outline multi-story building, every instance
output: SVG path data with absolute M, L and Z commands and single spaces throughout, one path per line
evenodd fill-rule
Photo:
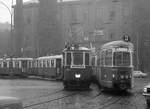
M 39 11 L 38 13 L 39 5 L 40 4 L 33 2 L 35 3 L 29 2 L 25 3 L 24 2 L 23 11 L 24 24 L 23 39 L 23 44 L 22 48 L 23 52 L 22 50 L 24 56 L 33 57 L 37 56 L 38 52 L 38 34 L 37 30 L 38 20 Z
M 61 32 L 60 25 L 58 25 L 59 21 L 57 19 L 57 1 L 53 0 L 49 1 L 50 0 L 43 0 L 37 1 L 39 0 L 34 0 L 32 1 L 26 2 L 22 4 L 19 1 L 18 5 L 16 5 L 14 9 L 15 15 L 14 19 L 15 31 L 15 55 L 27 57 L 34 57 L 46 55 L 56 54 L 61 52 L 63 48 L 62 43 L 63 42 L 61 37 L 60 32 Z M 19 7 L 20 11 L 18 9 Z
M 40 56 L 44 55 L 48 55 L 61 53 L 63 48 L 64 48 L 63 43 L 63 41 L 61 33 L 61 24 L 58 18 L 59 15 L 57 14 L 58 10 L 57 5 L 57 0 L 40 0 L 39 9 L 39 18 L 38 27 L 39 43 L 39 54 Z
M 75 42 L 83 44 L 90 47 L 91 46 L 98 48 L 104 43 L 109 41 L 121 39 L 124 34 L 130 35 L 131 39 L 135 46 L 135 69 L 144 71 L 145 72 L 150 71 L 150 49 L 149 51 L 150 43 L 149 30 L 150 26 L 149 19 L 150 19 L 149 6 L 150 2 L 145 0 L 138 0 L 140 1 L 134 0 L 86 0 L 74 1 L 62 2 L 61 0 L 58 2 L 55 0 L 39 0 L 38 5 L 33 3 L 24 4 L 23 9 L 23 18 L 17 16 L 15 17 L 20 20 L 15 20 L 17 22 L 16 27 L 20 29 L 19 33 L 16 37 L 17 41 L 16 46 L 17 50 L 24 54 L 24 56 L 38 56 L 54 54 L 61 53 L 61 50 L 64 48 L 65 42 Z M 22 24 L 22 20 L 23 19 L 23 27 Z M 20 35 L 22 31 L 23 35 Z M 22 15 L 22 13 L 19 14 Z
M 131 26 L 131 21 L 130 17 L 132 13 L 131 8 L 132 10 L 132 7 L 130 3 L 130 0 L 103 0 L 83 0 L 79 1 L 61 2 L 60 3 L 59 8 L 62 20 L 63 34 L 65 41 L 67 42 L 71 40 L 76 41 L 81 43 L 85 43 L 89 42 L 93 44 L 93 46 L 98 47 L 102 44 L 109 41 L 114 40 L 121 39 L 123 35 L 124 34 L 128 34 L 130 37 L 132 33 Z
M 24 20 L 23 22 L 23 1 L 21 0 L 16 0 L 16 4 L 17 5 L 13 6 L 14 10 L 14 28 L 13 39 L 12 37 L 13 41 L 12 45 L 13 43 L 12 47 L 13 45 L 12 49 L 13 47 L 13 55 L 17 56 L 21 56 L 22 53 L 21 50 L 23 46 L 22 42 L 23 36 L 23 30 L 24 32 L 23 24 Z
M 16 52 L 15 51 L 15 55 L 19 56 L 28 57 L 35 57 L 37 55 L 38 49 L 37 45 L 38 39 L 37 29 L 38 19 L 38 10 L 39 6 L 38 2 L 33 1 L 35 2 L 29 1 L 31 2 L 22 3 L 22 2 L 15 5 L 14 10 L 14 25 L 15 33 L 14 37 L 15 41 L 14 46 L 16 47 L 14 48 Z

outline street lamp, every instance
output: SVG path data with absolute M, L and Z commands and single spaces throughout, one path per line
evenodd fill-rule
M 13 35 L 12 33 L 13 25 L 12 26 L 13 18 L 12 8 L 13 4 L 13 0 L 11 2 L 11 10 L 4 2 L 0 1 L 0 5 L 1 3 L 8 11 L 10 15 L 11 19 L 11 31 L 10 35 L 11 39 L 11 49 L 13 52 L 13 37 L 12 39 Z

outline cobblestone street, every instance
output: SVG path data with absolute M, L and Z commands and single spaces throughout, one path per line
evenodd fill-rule
M 34 80 L 30 80 L 24 79 L 25 80 L 17 79 L 12 80 L 6 79 L 1 79 L 0 82 L 0 95 L 3 96 L 12 96 L 20 98 L 23 102 L 23 107 L 27 109 L 148 109 L 145 99 L 142 95 L 142 92 L 143 88 L 150 80 L 149 78 L 138 78 L 136 79 L 135 80 L 135 84 L 134 89 L 130 92 L 132 93 L 127 93 L 117 94 L 113 92 L 101 92 L 101 90 L 94 84 L 92 84 L 89 90 L 85 91 L 67 91 L 63 89 L 63 86 L 61 82 L 51 81 Z

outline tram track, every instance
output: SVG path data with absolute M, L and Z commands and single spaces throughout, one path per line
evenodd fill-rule
M 109 107 L 113 105 L 120 105 L 122 108 L 123 109 L 123 106 L 124 108 L 127 104 L 129 107 L 129 104 L 131 108 L 132 107 L 134 109 L 139 109 L 138 106 L 137 106 L 135 101 L 138 101 L 136 97 L 137 97 L 139 93 L 137 92 L 132 95 L 122 95 L 124 96 L 120 95 L 116 97 L 111 97 L 111 99 L 109 99 L 106 101 L 101 104 L 103 105 L 98 106 L 100 107 L 96 109 L 104 109 Z M 134 99 L 135 100 L 132 99 L 133 97 Z
M 37 97 L 31 98 L 33 99 L 28 101 L 29 102 L 30 102 L 30 103 L 28 104 L 24 104 L 23 108 L 25 109 L 28 108 L 44 104 L 59 100 L 61 100 L 65 98 L 70 97 L 77 95 L 81 96 L 85 96 L 84 100 L 85 99 L 86 99 L 85 101 L 94 99 L 99 96 L 100 96 L 102 92 L 100 90 L 96 95 L 95 92 L 94 93 L 93 91 L 94 95 L 90 96 L 89 91 L 66 91 L 63 89 L 61 90 L 57 90 L 59 91 L 52 92 L 48 94 L 47 94 Z M 33 100 L 37 102 L 33 103 L 32 104 L 30 101 L 31 101 Z
M 118 98 L 111 97 L 113 98 L 106 100 L 108 101 L 103 102 L 103 105 L 100 105 L 98 109 L 104 109 L 116 103 L 121 100 L 121 97 L 116 97 Z
M 37 97 L 36 95 L 36 97 L 28 98 L 27 98 L 23 100 L 35 99 L 43 97 L 49 96 L 53 94 L 56 94 L 65 90 L 62 89 L 60 90 L 54 91 L 47 94 L 43 94 Z
M 23 108 L 25 109 L 37 106 L 47 105 L 47 103 L 50 103 L 54 101 L 58 101 L 60 100 L 65 103 L 65 100 L 73 99 L 72 97 L 78 98 L 79 101 L 82 106 L 86 106 L 84 105 L 91 103 L 94 105 L 95 105 L 95 101 L 97 102 L 96 104 L 96 108 L 94 109 L 104 109 L 109 107 L 113 105 L 113 104 L 126 105 L 126 103 L 129 104 L 128 102 L 128 98 L 127 96 L 124 100 L 123 96 L 110 94 L 103 94 L 101 90 L 96 90 L 95 88 L 92 92 L 86 91 L 73 91 L 59 90 L 48 94 L 42 95 L 44 96 L 37 97 L 33 100 L 37 101 L 33 103 L 34 102 L 24 105 Z M 136 106 L 135 109 L 138 109 Z M 136 96 L 135 94 L 132 96 Z M 70 97 L 71 98 L 69 98 L 66 97 Z M 134 106 L 133 104 L 132 108 Z M 66 99 L 64 98 L 68 98 L 67 99 Z M 125 101 L 127 102 L 124 102 Z
M 56 92 L 58 93 L 53 94 L 53 96 L 57 96 L 58 97 L 53 97 L 49 95 L 50 96 L 45 97 L 47 96 L 43 96 L 39 98 L 36 99 L 38 100 L 33 99 L 38 102 L 35 103 L 27 104 L 23 106 L 24 109 L 29 108 L 31 107 L 40 105 L 52 102 L 58 100 L 63 99 L 67 97 L 70 97 L 76 95 L 76 92 L 72 92 L 69 94 L 65 94 L 61 93 L 61 95 L 54 95 L 57 94 L 60 92 L 63 92 L 63 90 L 61 91 Z

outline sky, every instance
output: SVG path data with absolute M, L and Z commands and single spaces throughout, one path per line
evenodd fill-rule
M 11 3 L 12 3 L 12 0 L 0 0 L 0 23 L 5 23 L 5 22 L 9 22 L 10 23 L 11 22 L 11 15 L 8 9 L 9 8 L 11 10 Z M 23 2 L 26 2 L 31 0 L 23 0 Z M 14 3 L 15 4 L 16 0 L 13 0 Z M 9 7 L 7 8 L 7 7 Z M 4 4 L 5 4 L 5 5 Z M 7 7 L 6 7 L 7 6 Z

